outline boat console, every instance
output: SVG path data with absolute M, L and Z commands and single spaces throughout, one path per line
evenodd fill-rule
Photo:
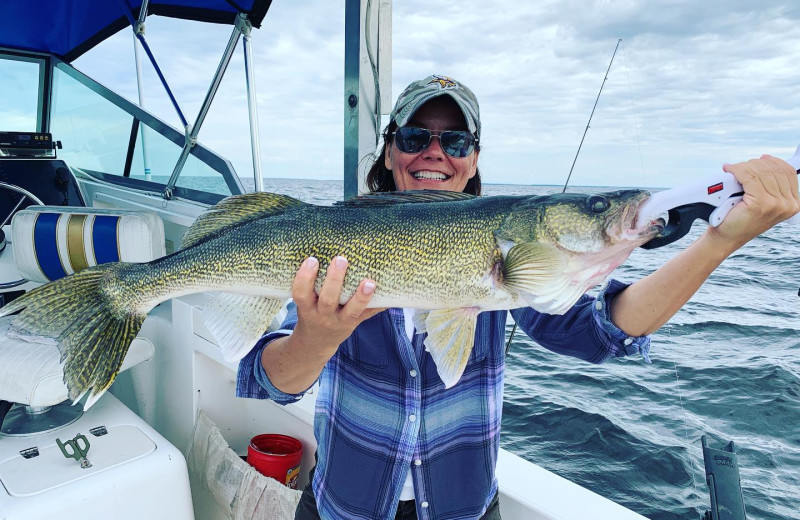
M 7 220 L 2 222 L 3 226 L 10 221 L 10 214 L 36 203 L 63 206 L 86 206 L 72 172 L 64 161 L 57 158 L 57 152 L 62 146 L 60 141 L 54 141 L 50 133 L 42 132 L 18 132 L 0 131 L 0 191 L 6 192 L 0 194 L 0 218 Z

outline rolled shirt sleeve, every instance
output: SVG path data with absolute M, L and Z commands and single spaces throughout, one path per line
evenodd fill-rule
M 273 340 L 290 335 L 296 326 L 297 320 L 296 305 L 291 301 L 287 309 L 287 315 L 279 330 L 267 333 L 259 340 L 251 351 L 240 361 L 237 374 L 237 383 L 236 396 L 240 397 L 272 400 L 279 404 L 287 404 L 298 401 L 308 390 L 295 394 L 289 394 L 281 391 L 274 386 L 267 375 L 261 362 L 263 352 Z
M 614 357 L 621 357 L 640 353 L 649 364 L 650 336 L 629 336 L 611 321 L 608 303 L 629 285 L 612 279 L 605 284 L 596 298 L 586 295 L 582 296 L 574 306 L 563 315 L 552 315 L 538 312 L 531 308 L 515 309 L 511 313 L 518 325 L 535 341 L 544 347 L 558 353 L 575 357 L 594 363 L 603 363 Z

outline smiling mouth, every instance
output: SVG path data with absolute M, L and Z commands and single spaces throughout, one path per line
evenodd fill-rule
M 411 173 L 412 177 L 417 180 L 424 180 L 445 181 L 451 177 L 447 175 L 440 172 L 428 171 L 420 171 Z

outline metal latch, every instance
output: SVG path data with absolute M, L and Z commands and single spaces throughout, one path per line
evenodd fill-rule
M 86 457 L 88 453 L 90 446 L 88 439 L 84 435 L 79 433 L 78 435 L 71 440 L 64 442 L 57 438 L 56 441 L 59 447 L 66 458 L 73 458 L 79 462 L 82 469 L 86 469 L 92 467 L 92 465 Z
M 34 458 L 35 457 L 39 456 L 39 452 L 38 447 L 33 447 L 26 449 L 22 450 L 19 452 L 22 457 L 26 459 Z
M 105 426 L 97 426 L 99 427 L 91 428 L 89 431 L 93 436 L 98 437 L 109 434 Z

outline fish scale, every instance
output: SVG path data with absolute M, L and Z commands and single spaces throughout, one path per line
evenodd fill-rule
M 0 309 L 0 315 L 22 311 L 13 324 L 20 333 L 53 337 L 58 341 L 71 398 L 76 400 L 90 391 L 87 408 L 110 386 L 129 346 L 149 311 L 161 301 L 196 292 L 220 291 L 207 305 L 202 317 L 228 360 L 238 360 L 250 350 L 289 296 L 297 270 L 304 259 L 314 255 L 321 263 L 315 287 L 320 288 L 330 261 L 341 254 L 349 261 L 340 301 L 347 302 L 363 278 L 372 278 L 377 284 L 370 307 L 413 307 L 425 312 L 418 321 L 418 332 L 430 331 L 425 341 L 446 389 L 458 381 L 471 351 L 476 317 L 481 310 L 516 308 L 527 304 L 543 312 L 563 312 L 588 288 L 585 273 L 596 264 L 602 276 L 623 262 L 633 249 L 659 232 L 655 228 L 634 229 L 636 209 L 648 196 L 647 191 L 629 190 L 593 196 L 569 194 L 533 197 L 477 197 L 451 192 L 409 192 L 367 195 L 335 206 L 313 206 L 283 195 L 257 193 L 230 197 L 215 205 L 188 229 L 180 251 L 144 264 L 113 263 L 94 267 L 37 288 Z

